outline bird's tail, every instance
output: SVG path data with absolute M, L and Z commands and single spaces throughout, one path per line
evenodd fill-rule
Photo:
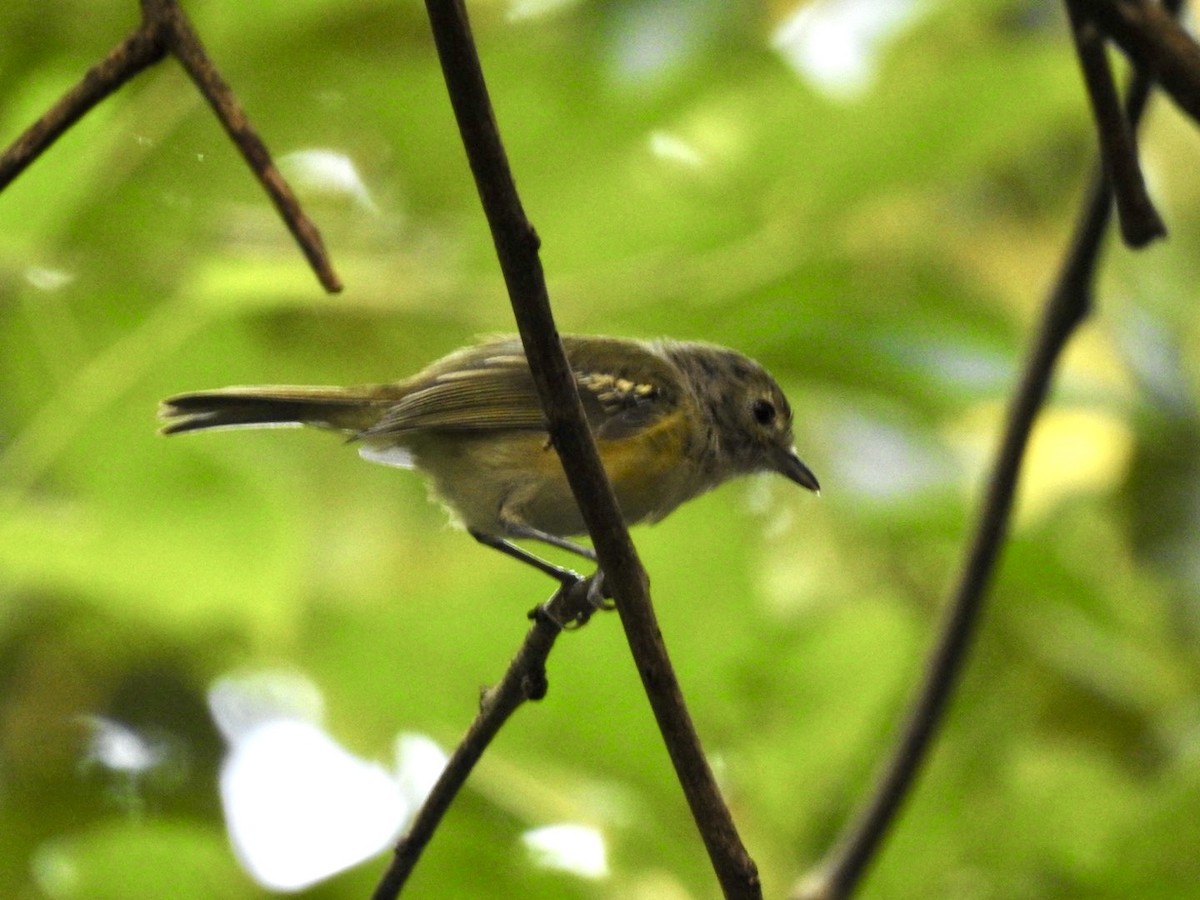
M 177 395 L 164 400 L 159 410 L 159 417 L 165 421 L 160 432 L 165 435 L 208 429 L 247 427 L 280 427 L 309 425 L 356 434 L 371 426 L 397 398 L 389 395 L 387 384 L 357 388 L 276 386 L 236 387 Z

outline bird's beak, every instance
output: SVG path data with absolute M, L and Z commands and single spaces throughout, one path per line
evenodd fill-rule
M 805 463 L 799 458 L 794 449 L 782 454 L 777 470 L 787 478 L 807 489 L 816 493 L 820 493 L 820 485 L 818 479 Z

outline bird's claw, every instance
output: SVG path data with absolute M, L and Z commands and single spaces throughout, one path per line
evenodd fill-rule
M 586 599 L 594 610 L 610 611 L 616 608 L 615 603 L 605 594 L 605 577 L 603 569 L 598 568 L 588 581 L 588 585 Z
M 607 611 L 615 609 L 615 604 L 605 596 L 604 578 L 603 571 L 598 569 L 593 575 L 586 579 L 572 573 L 573 577 L 562 579 L 561 586 L 549 600 L 530 611 L 529 619 L 548 621 L 563 630 L 574 630 L 585 625 L 596 611 Z M 585 589 L 581 598 L 578 594 L 581 588 Z

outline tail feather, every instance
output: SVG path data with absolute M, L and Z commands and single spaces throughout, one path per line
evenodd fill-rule
M 394 400 L 382 396 L 384 386 L 363 388 L 268 386 L 264 387 L 236 387 L 178 395 L 164 400 L 159 410 L 159 418 L 166 420 L 160 431 L 166 435 L 209 429 L 248 427 L 280 427 L 310 425 L 355 434 L 373 425 Z

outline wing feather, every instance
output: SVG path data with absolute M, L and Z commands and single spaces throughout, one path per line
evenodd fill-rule
M 406 393 L 374 424 L 357 436 L 363 439 L 399 436 L 418 431 L 544 430 L 546 425 L 536 390 L 520 341 L 512 337 L 487 342 L 448 355 L 405 383 Z M 651 424 L 677 403 L 680 384 L 673 367 L 650 345 L 625 340 L 563 337 L 589 424 L 599 439 L 621 439 Z

